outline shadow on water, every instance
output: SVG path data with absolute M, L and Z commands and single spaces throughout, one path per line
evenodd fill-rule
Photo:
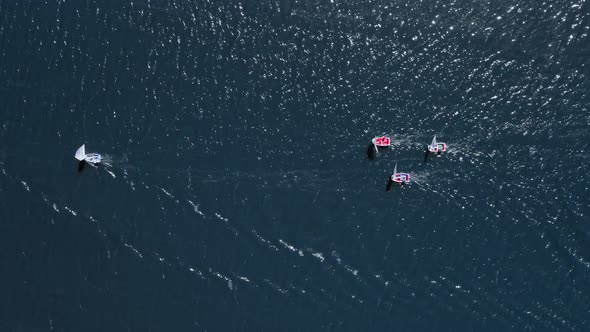
M 374 160 L 376 155 L 376 151 L 374 145 L 370 143 L 367 149 L 367 153 L 368 157 L 370 160 Z
M 386 187 L 386 191 L 390 191 L 394 182 L 391 178 L 391 175 L 388 179 L 387 185 Z
M 388 181 L 386 186 L 386 190 L 387 192 L 391 191 L 392 187 L 395 185 L 396 187 L 403 188 L 406 184 L 406 182 L 404 182 L 398 183 L 392 180 L 392 178 L 394 174 L 393 173 L 388 177 Z
M 90 164 L 90 165 L 85 161 L 83 160 L 79 162 L 78 165 L 77 169 L 80 174 L 87 166 L 89 166 L 96 169 L 98 168 L 98 165 L 94 164 Z
M 388 147 L 382 146 L 377 147 L 377 149 L 376 150 L 375 145 L 371 144 L 370 143 L 367 149 L 367 153 L 368 157 L 370 160 L 374 160 L 376 157 L 378 155 L 384 151 L 387 150 Z

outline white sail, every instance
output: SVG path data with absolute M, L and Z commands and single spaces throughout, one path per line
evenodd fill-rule
M 75 156 L 75 158 L 80 161 L 85 159 L 85 154 L 86 156 L 85 149 L 85 144 L 84 144 L 76 151 Z
M 432 147 L 436 147 L 437 145 L 436 139 L 436 135 L 435 135 L 431 144 Z
M 395 164 L 393 175 L 394 173 L 394 177 L 396 173 L 397 175 L 397 164 Z

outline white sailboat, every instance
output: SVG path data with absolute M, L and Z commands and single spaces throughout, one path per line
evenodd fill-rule
M 81 145 L 76 151 L 75 156 L 76 159 L 80 161 L 84 161 L 91 164 L 96 164 L 101 162 L 102 158 L 101 154 L 95 153 L 89 153 L 87 154 L 85 150 L 85 144 Z
M 392 190 L 391 189 L 393 184 L 396 183 L 401 185 L 405 185 L 406 183 L 410 181 L 410 177 L 411 177 L 409 173 L 399 172 L 398 174 L 397 169 L 397 163 L 394 168 L 394 170 L 390 177 L 389 177 L 386 189 L 388 191 Z

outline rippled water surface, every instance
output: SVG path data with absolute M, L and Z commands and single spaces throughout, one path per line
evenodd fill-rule
M 553 1 L 360 1 L 356 0 L 200 1 L 18 1 L 0 1 L 0 329 L 8 331 L 581 331 L 590 330 L 590 143 L 590 2 L 583 0 Z M 107 164 L 78 173 L 74 152 L 83 142 L 89 151 L 102 153 Z M 390 134 L 394 147 L 371 162 L 365 152 L 372 136 Z M 399 170 L 412 173 L 412 184 L 385 193 L 386 180 L 396 162 Z M 423 164 L 423 150 L 434 134 L 450 146 L 447 154 Z

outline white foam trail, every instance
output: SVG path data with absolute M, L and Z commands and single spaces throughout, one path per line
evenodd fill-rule
M 77 213 L 71 209 L 66 206 L 64 206 L 64 210 L 65 209 L 71 213 L 72 215 L 77 216 Z
M 135 248 L 131 245 L 127 243 L 124 243 L 124 247 L 125 246 L 132 250 L 139 258 L 143 258 L 143 255 Z
M 265 239 L 261 236 L 254 230 L 252 230 L 252 232 L 260 241 L 264 243 L 270 248 L 274 249 L 275 251 L 279 251 L 279 249 L 269 241 Z
M 238 279 L 242 280 L 246 282 L 250 283 L 250 280 L 247 278 L 246 277 L 238 276 Z
M 157 257 L 160 262 L 162 262 L 166 260 L 158 253 L 154 251 L 153 254 Z
M 191 268 L 190 266 L 189 271 L 196 274 L 203 279 L 205 279 L 205 278 L 202 272 L 197 269 L 196 269 L 192 267 Z
M 233 281 L 229 277 L 225 276 L 218 272 L 212 271 L 213 270 L 209 271 L 214 275 L 223 280 L 227 281 L 228 288 L 231 290 L 233 290 Z
M 322 263 L 325 259 L 322 253 L 316 252 L 318 253 L 314 253 L 311 255 L 317 258 L 318 258 Z
M 331 255 L 335 258 L 339 265 L 343 266 L 345 269 L 355 276 L 358 276 L 359 271 L 353 267 L 347 264 L 343 263 L 341 258 L 340 257 L 337 252 L 333 251 Z
M 114 173 L 107 169 L 105 169 L 107 173 L 108 172 L 113 178 L 116 178 L 116 175 Z
M 168 196 L 173 199 L 175 198 L 174 196 L 164 189 L 160 187 L 157 188 L 159 189 L 163 192 Z
M 222 216 L 218 213 L 215 213 L 215 216 L 221 220 L 226 221 L 224 222 L 228 222 L 229 219 Z
M 299 256 L 303 257 L 304 255 L 303 251 L 299 249 L 298 249 L 291 245 L 281 239 L 279 239 L 279 242 L 288 249 L 299 254 Z
M 275 283 L 268 279 L 264 279 L 264 281 L 276 290 L 285 295 L 286 294 L 288 293 L 287 290 L 283 289 Z
M 199 210 L 199 206 L 201 205 L 193 203 L 191 200 L 187 200 L 191 205 L 193 208 L 195 212 L 204 217 L 205 217 L 205 214 L 201 211 Z

